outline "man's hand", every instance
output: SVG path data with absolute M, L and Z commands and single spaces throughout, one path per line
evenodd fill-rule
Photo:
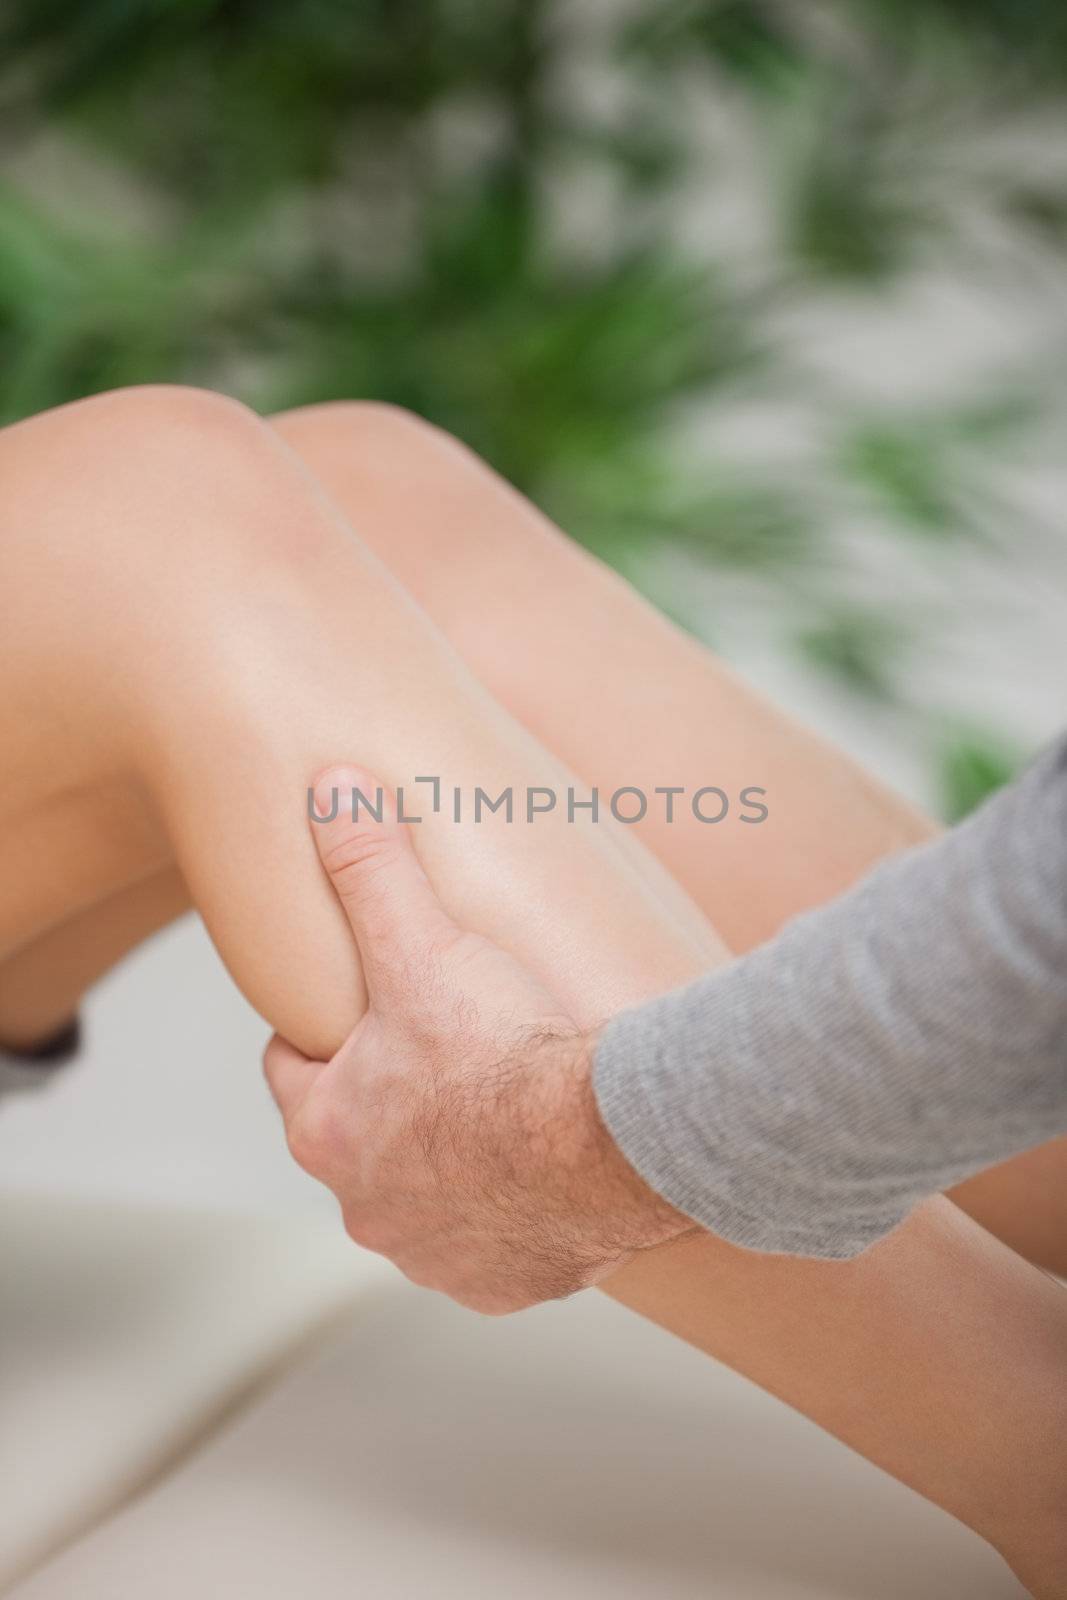
M 311 825 L 323 864 L 345 910 L 362 958 L 369 999 L 368 1012 L 330 1062 L 312 1062 L 276 1036 L 267 1048 L 264 1068 L 296 1161 L 335 1192 L 352 1239 L 391 1258 L 409 1278 L 486 1313 L 503 1313 L 571 1293 L 604 1277 L 635 1253 L 689 1229 L 692 1224 L 645 1185 L 616 1147 L 598 1115 L 590 1078 L 592 1043 L 533 976 L 495 944 L 455 926 L 435 896 L 387 795 L 381 824 L 363 807 L 353 823 L 350 796 L 354 786 L 373 801 L 379 783 L 352 768 L 325 772 L 317 786 L 319 815 L 330 814 L 332 788 L 338 791 L 337 819 Z

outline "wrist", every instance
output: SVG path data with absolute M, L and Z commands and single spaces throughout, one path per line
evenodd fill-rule
M 692 1219 L 679 1211 L 650 1186 L 624 1154 L 601 1115 L 594 1087 L 594 1065 L 600 1036 L 598 1032 L 584 1034 L 576 1041 L 573 1066 L 577 1121 L 583 1129 L 588 1160 L 598 1197 L 598 1210 L 612 1222 L 630 1250 L 647 1249 L 666 1242 L 694 1229 Z

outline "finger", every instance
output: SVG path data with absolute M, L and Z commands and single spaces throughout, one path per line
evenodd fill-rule
M 274 1035 L 266 1048 L 263 1059 L 263 1070 L 269 1088 L 286 1124 L 295 1116 L 315 1080 L 325 1064 L 308 1058 L 279 1036 Z
M 377 779 L 356 767 L 327 768 L 314 785 L 315 811 L 311 828 L 323 864 L 347 916 L 361 954 L 369 994 L 388 987 L 391 976 L 421 954 L 430 954 L 445 933 L 456 931 L 416 857 L 407 830 L 397 820 L 393 796 Z

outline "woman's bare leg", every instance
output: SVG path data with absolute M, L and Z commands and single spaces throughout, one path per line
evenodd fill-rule
M 481 690 L 352 536 L 295 461 L 245 412 L 205 397 L 155 392 L 78 406 L 0 436 L 0 470 L 11 487 L 0 545 L 0 594 L 20 596 L 5 622 L 7 686 L 0 732 L 16 781 L 0 795 L 1 880 L 11 891 L 0 910 L 0 946 L 11 950 L 70 914 L 165 867 L 170 846 L 228 964 L 255 1005 L 307 1050 L 328 1050 L 343 1036 L 362 1003 L 352 948 L 315 861 L 301 803 L 308 773 L 328 761 L 356 759 L 393 783 L 411 781 L 413 764 L 468 787 L 565 783 L 568 775 Z M 831 1266 L 744 1255 L 705 1235 L 635 1265 L 614 1282 L 617 1295 L 748 1373 L 1017 1556 L 1038 1562 L 1032 1582 L 1046 1596 L 1061 1592 L 1043 1572 L 1063 1504 L 1067 1303 L 1058 1287 L 939 1200 L 857 1263 Z M 542 973 L 582 1022 L 683 979 L 717 959 L 717 945 L 664 874 L 661 882 L 609 832 L 544 818 L 545 826 L 459 826 L 430 816 L 415 835 L 421 856 L 456 916 L 507 945 Z
M 683 802 L 668 827 L 662 800 L 632 830 L 687 888 L 733 951 L 743 951 L 775 933 L 786 918 L 845 889 L 878 855 L 931 836 L 932 824 L 838 751 L 792 721 L 637 595 L 629 585 L 559 532 L 541 513 L 460 443 L 402 410 L 367 402 L 305 408 L 273 419 L 273 424 L 328 489 L 360 537 L 384 560 L 498 701 L 576 772 L 608 793 L 620 786 L 720 785 L 732 799 L 729 815 L 719 824 L 701 824 Z M 740 821 L 739 791 L 747 786 L 766 787 L 770 816 L 758 826 Z
M 732 808 L 721 824 L 704 824 L 681 802 L 668 826 L 659 804 L 633 830 L 705 911 L 732 951 L 740 952 L 771 935 L 791 916 L 838 893 L 886 853 L 930 837 L 933 825 L 845 757 L 770 705 L 571 541 L 463 446 L 410 414 L 370 402 L 305 407 L 273 421 L 328 489 L 366 542 L 383 558 L 485 685 L 546 746 L 605 795 L 628 783 L 650 794 L 657 785 L 721 785 Z M 1036 1262 L 1067 1277 L 1067 1145 L 1064 1138 L 958 1187 L 952 1197 L 983 1225 Z M 737 797 L 748 784 L 766 788 L 769 817 L 757 826 L 741 820 Z
M 683 804 L 668 827 L 658 806 L 634 831 L 696 900 L 735 952 L 768 936 L 796 911 L 834 895 L 886 852 L 929 836 L 931 824 L 836 751 L 790 721 L 638 598 L 624 583 L 566 539 L 518 494 L 454 440 L 396 408 L 357 402 L 312 407 L 275 419 L 275 425 L 327 487 L 362 536 L 410 590 L 493 695 L 569 766 L 608 793 L 627 782 L 649 791 L 661 783 L 719 783 L 730 793 L 735 809 L 720 825 L 699 824 Z M 0 965 L 0 1038 L 15 1043 L 45 1034 L 63 1022 L 84 989 L 128 947 L 178 912 L 182 885 L 162 870 L 126 893 L 110 894 L 98 914 L 88 910 L 68 928 L 37 940 L 16 964 Z M 952 1197 L 994 1233 L 1038 1263 L 1067 1276 L 1067 1140 L 1062 1139 L 959 1186 Z M 739 821 L 735 796 L 752 783 L 768 789 L 769 820 L 757 827 Z

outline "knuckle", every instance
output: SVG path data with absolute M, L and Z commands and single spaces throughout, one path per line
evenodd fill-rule
M 286 1126 L 286 1144 L 291 1157 L 304 1171 L 312 1172 L 317 1165 L 317 1148 L 305 1125 L 300 1119 L 296 1118 Z
M 287 1128 L 287 1144 L 293 1159 L 307 1171 L 335 1170 L 351 1152 L 351 1133 L 347 1119 L 328 1097 L 312 1095 L 291 1120 Z
M 350 1204 L 343 1208 L 342 1214 L 346 1233 L 351 1240 L 363 1249 L 388 1257 L 392 1254 L 393 1231 L 381 1218 Z
M 361 1211 L 350 1204 L 343 1204 L 342 1209 L 342 1218 L 345 1231 L 350 1240 L 363 1248 L 372 1249 L 370 1242 L 370 1231 L 365 1217 Z
M 322 863 L 340 892 L 358 893 L 362 896 L 384 882 L 385 875 L 396 859 L 396 844 L 391 835 L 375 825 L 355 825 L 323 850 Z
M 403 1263 L 398 1263 L 405 1278 L 414 1286 L 421 1289 L 436 1292 L 441 1292 L 442 1286 L 436 1274 L 426 1269 Z
M 497 1292 L 477 1290 L 466 1293 L 461 1300 L 466 1307 L 482 1316 L 497 1319 L 513 1314 L 532 1305 L 533 1301 L 518 1295 L 510 1295 Z

